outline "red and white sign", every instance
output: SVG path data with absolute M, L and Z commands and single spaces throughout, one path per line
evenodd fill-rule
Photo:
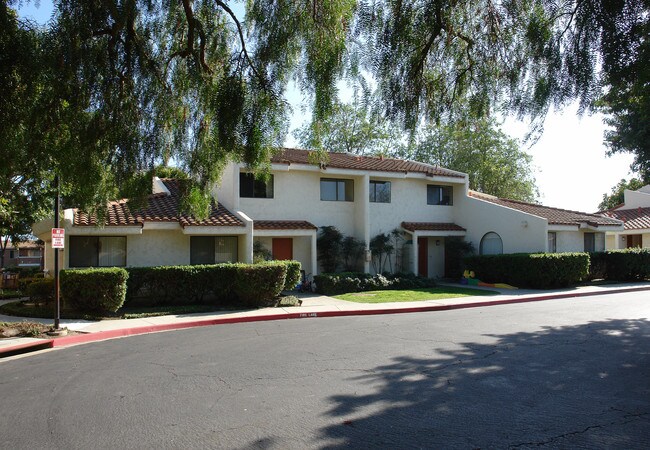
M 55 249 L 62 249 L 64 248 L 65 236 L 65 229 L 63 228 L 52 228 L 52 248 Z

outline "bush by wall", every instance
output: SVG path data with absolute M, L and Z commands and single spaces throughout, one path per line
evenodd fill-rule
M 233 287 L 233 292 L 238 301 L 246 305 L 255 307 L 275 306 L 279 295 L 285 286 L 285 281 L 287 274 L 287 264 L 278 261 L 261 264 L 237 264 Z
M 476 278 L 488 283 L 506 283 L 518 287 L 545 289 L 574 285 L 587 278 L 589 270 L 589 255 L 585 253 L 539 253 L 535 254 L 514 254 L 471 256 L 464 258 L 467 269 L 474 271 Z
M 124 268 L 96 268 L 94 269 L 69 269 L 60 271 L 60 282 L 61 296 L 66 303 L 81 312 L 116 312 L 123 304 L 126 297 L 128 273 Z
M 426 278 L 411 274 L 381 274 L 373 275 L 365 273 L 347 272 L 342 273 L 316 275 L 314 278 L 317 292 L 326 295 L 335 295 L 353 292 L 359 292 L 375 290 L 400 289 L 412 289 L 430 287 L 435 287 L 435 282 L 431 279 Z
M 631 249 L 617 250 L 591 254 L 592 264 L 590 270 L 590 279 L 595 279 L 600 278 L 613 281 L 632 281 L 650 279 L 650 249 L 630 248 Z
M 248 306 L 267 306 L 273 303 L 283 289 L 293 289 L 300 279 L 300 263 L 295 261 L 271 261 L 258 264 L 224 264 L 185 266 L 167 266 L 136 268 L 128 268 L 129 278 L 126 304 L 130 306 L 208 304 L 230 306 L 243 303 Z M 281 283 L 278 290 L 277 283 Z
M 45 279 L 37 279 L 31 283 L 27 286 L 26 293 L 30 298 L 33 302 L 40 303 L 48 303 L 54 300 L 55 296 L 55 288 L 54 279 L 50 278 Z

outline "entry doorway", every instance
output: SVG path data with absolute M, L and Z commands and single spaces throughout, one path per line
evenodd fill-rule
M 428 237 L 419 237 L 417 243 L 418 241 L 418 275 L 425 277 L 428 277 Z
M 272 238 L 272 255 L 274 260 L 293 260 L 293 238 Z

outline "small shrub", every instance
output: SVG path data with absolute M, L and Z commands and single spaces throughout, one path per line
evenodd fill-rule
M 273 263 L 280 263 L 286 265 L 287 271 L 283 291 L 289 291 L 294 289 L 300 283 L 301 279 L 301 263 L 297 261 L 291 260 L 278 260 Z
M 429 287 L 435 287 L 435 281 L 431 279 L 418 276 L 414 274 L 381 274 L 373 275 L 365 273 L 349 273 L 325 274 L 314 276 L 317 292 L 326 295 L 335 295 L 354 292 L 359 292 L 375 290 L 400 289 L 413 289 Z
M 41 279 L 33 282 L 27 287 L 26 293 L 30 298 L 33 302 L 40 303 L 48 303 L 54 300 L 55 296 L 55 286 L 54 279 Z
M 99 268 L 97 269 L 69 269 L 60 271 L 60 287 L 62 296 L 66 303 L 79 311 L 94 312 L 116 312 L 123 304 L 126 297 L 128 273 L 124 268 Z

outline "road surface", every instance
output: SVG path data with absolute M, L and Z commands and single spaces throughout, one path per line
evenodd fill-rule
M 308 319 L 226 325 L 145 335 L 95 343 L 0 361 L 1 448 L 278 448 L 484 448 L 650 448 L 650 297 L 644 292 L 441 312 L 376 316 Z

